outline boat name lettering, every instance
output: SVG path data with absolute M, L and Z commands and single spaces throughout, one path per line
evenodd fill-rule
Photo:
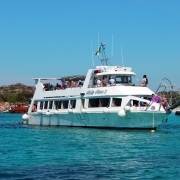
M 94 91 L 92 90 L 88 90 L 86 93 L 86 95 L 93 95 L 94 93 Z
M 94 93 L 97 94 L 106 94 L 107 92 L 107 90 L 99 90 L 99 89 L 95 91 L 91 90 L 88 90 L 86 93 L 86 95 L 93 95 Z
M 96 90 L 95 94 L 106 94 L 107 92 L 107 90 L 98 90 L 100 89 Z

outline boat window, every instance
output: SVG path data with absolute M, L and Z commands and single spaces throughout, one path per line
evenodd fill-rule
M 116 106 L 120 107 L 121 106 L 122 98 L 113 98 L 112 101 L 111 107 L 118 107 Z
M 116 79 L 115 80 L 117 84 L 120 83 L 122 83 L 122 77 L 120 76 L 116 76 Z
M 43 109 L 43 107 L 44 101 L 41 101 L 40 104 L 39 108 L 42 109 Z
M 53 101 L 50 101 L 49 104 L 49 109 L 52 109 L 53 103 Z
M 131 83 L 131 77 L 129 76 L 116 76 L 116 78 L 115 79 L 117 84 L 120 83 Z
M 92 108 L 93 107 L 108 107 L 109 106 L 110 98 L 98 98 L 96 99 L 89 99 L 89 102 L 88 107 Z
M 85 108 L 84 107 L 85 99 L 81 99 L 81 109 Z
M 47 109 L 48 105 L 48 101 L 45 101 L 44 105 L 44 109 Z
M 54 103 L 55 109 L 61 109 L 61 101 L 55 101 Z
M 133 107 L 131 106 L 138 107 L 139 107 L 139 102 L 140 101 L 131 99 L 127 104 L 128 106 Z
M 70 100 L 69 108 L 75 108 L 76 102 L 76 100 Z
M 68 109 L 68 102 L 70 101 L 66 100 L 68 101 L 62 101 L 62 109 Z

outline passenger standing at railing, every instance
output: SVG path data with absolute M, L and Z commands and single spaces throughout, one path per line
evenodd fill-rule
M 154 94 L 152 94 L 152 102 L 160 103 L 159 102 L 159 97 Z
M 110 85 L 111 86 L 115 86 L 116 84 L 116 82 L 112 76 L 111 76 L 109 81 Z
M 102 83 L 100 77 L 97 81 L 97 87 L 100 87 Z
M 65 88 L 65 83 L 66 82 L 62 81 L 62 90 L 66 89 Z
M 144 87 L 146 87 L 146 75 L 143 75 L 143 79 L 139 82 L 142 82 L 141 86 Z
M 72 78 L 70 78 L 70 86 L 71 88 L 75 86 L 74 82 Z
M 83 83 L 80 79 L 79 81 L 78 84 L 79 82 L 79 87 L 83 86 Z
M 78 87 L 79 85 L 78 81 L 76 81 L 75 86 Z
M 107 86 L 106 78 L 104 77 L 102 80 L 102 86 L 105 86 L 103 87 Z
M 162 105 L 165 110 L 166 110 L 167 102 L 166 97 L 165 99 L 165 95 L 162 99 Z

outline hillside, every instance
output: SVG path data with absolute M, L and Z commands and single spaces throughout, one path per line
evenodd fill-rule
M 35 90 L 35 87 L 33 86 L 27 86 L 20 83 L 18 83 L 16 84 L 10 85 L 0 86 L 0 93 L 1 95 L 5 93 L 6 92 L 14 94 L 18 94 L 23 92 L 29 94 L 33 94 Z

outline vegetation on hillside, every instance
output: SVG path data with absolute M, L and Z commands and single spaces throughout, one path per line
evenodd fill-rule
M 28 104 L 29 99 L 32 98 L 35 90 L 35 87 L 31 86 L 28 86 L 18 83 L 14 85 L 5 86 L 1 86 L 0 89 L 0 101 L 3 102 L 3 101 L 5 102 L 9 102 L 14 104 L 15 103 L 21 103 Z
M 33 94 L 28 93 L 24 92 L 16 94 L 8 93 L 10 92 L 5 92 L 5 93 L 1 95 L 1 99 L 5 101 L 5 102 L 9 102 L 14 104 L 15 103 L 21 103 L 28 104 L 29 99 L 33 97 Z

